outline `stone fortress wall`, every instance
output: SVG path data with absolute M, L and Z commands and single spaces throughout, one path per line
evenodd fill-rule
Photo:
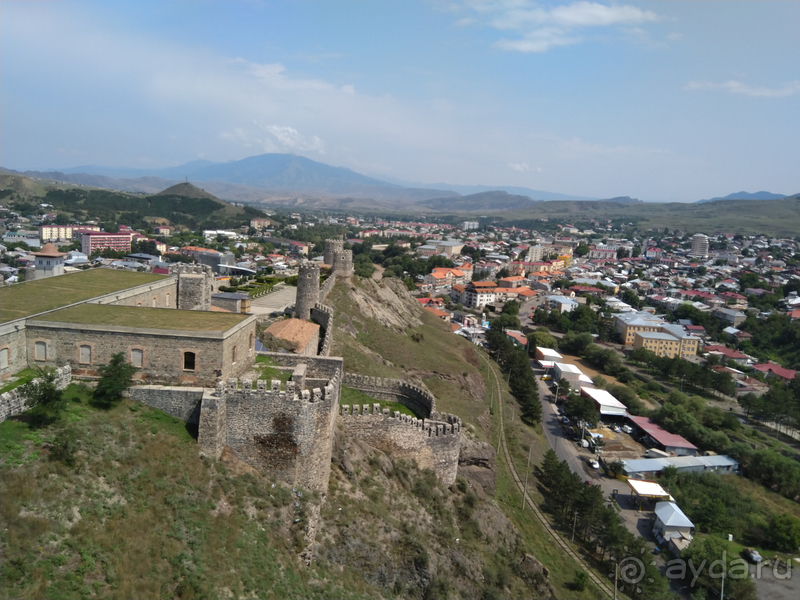
M 310 316 L 312 320 L 320 325 L 323 331 L 320 341 L 318 353 L 321 356 L 328 356 L 329 354 L 333 339 L 333 319 L 334 313 L 333 309 L 321 303 L 317 303 L 310 311 Z
M 326 239 L 324 242 L 323 263 L 332 267 L 334 264 L 334 257 L 336 253 L 344 250 L 344 242 L 342 239 L 335 238 L 331 239 Z
M 439 415 L 436 411 L 435 399 L 432 393 L 418 385 L 402 380 L 390 379 L 360 375 L 351 373 L 344 373 L 343 385 L 356 389 L 376 399 L 397 402 L 409 408 L 416 414 L 426 418 L 436 419 Z
M 376 403 L 372 405 L 342 405 L 341 410 L 341 417 L 345 425 L 347 434 L 361 440 L 393 457 L 415 461 L 420 468 L 426 468 L 434 470 L 445 485 L 452 485 L 456 480 L 461 442 L 462 421 L 457 416 L 449 414 L 437 415 L 437 420 L 419 419 L 385 408 L 381 410 L 380 404 Z
M 25 398 L 21 394 L 19 387 L 7 392 L 0 394 L 0 423 L 8 418 L 22 413 L 29 408 Z M 56 375 L 54 383 L 58 389 L 62 390 L 66 388 L 71 381 L 71 369 L 68 365 L 56 369 Z

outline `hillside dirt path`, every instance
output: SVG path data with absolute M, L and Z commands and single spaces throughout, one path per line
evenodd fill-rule
M 517 472 L 510 455 L 504 433 L 503 410 L 502 391 L 499 377 L 496 370 L 496 366 L 481 352 L 481 356 L 486 363 L 494 378 L 498 401 L 499 419 L 500 423 L 499 438 L 505 460 L 512 478 L 523 496 L 523 507 L 528 504 L 543 526 L 563 551 L 580 565 L 589 576 L 592 582 L 604 593 L 609 597 L 615 597 L 614 591 L 601 576 L 596 573 L 570 546 L 552 526 L 527 492 L 522 481 Z

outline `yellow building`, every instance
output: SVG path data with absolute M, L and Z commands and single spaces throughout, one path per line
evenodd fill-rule
M 663 330 L 652 332 L 638 332 L 634 333 L 633 349 L 645 348 L 658 356 L 672 358 L 677 357 L 686 359 L 697 354 L 698 338 L 686 335 L 679 337 Z

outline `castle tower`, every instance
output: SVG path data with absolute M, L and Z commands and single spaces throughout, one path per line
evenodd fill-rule
M 340 239 L 326 239 L 324 242 L 324 264 L 333 266 L 335 254 L 342 251 L 344 242 Z
M 319 301 L 319 287 L 320 269 L 319 264 L 311 262 L 304 262 L 299 265 L 298 272 L 298 277 L 295 307 L 295 317 L 304 320 L 309 320 L 311 315 L 311 310 Z
M 170 266 L 170 275 L 176 275 L 178 280 L 177 291 L 177 308 L 181 310 L 196 310 L 209 311 L 211 306 L 211 295 L 213 294 L 214 280 L 211 267 L 206 265 L 190 264 L 179 264 Z
M 338 277 L 347 278 L 352 276 L 354 272 L 352 250 L 340 250 L 334 254 L 332 266 L 332 274 Z

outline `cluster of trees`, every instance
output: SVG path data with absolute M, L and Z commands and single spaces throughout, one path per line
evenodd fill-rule
M 645 365 L 657 372 L 662 376 L 668 379 L 677 379 L 684 380 L 689 386 L 699 390 L 713 391 L 732 396 L 735 391 L 735 383 L 729 373 L 713 371 L 712 367 L 720 363 L 715 357 L 710 357 L 704 367 L 683 359 L 677 356 L 672 358 L 658 356 L 654 353 L 642 347 L 631 352 L 628 356 L 629 360 Z
M 629 531 L 612 505 L 606 505 L 601 486 L 587 486 L 577 473 L 573 473 L 565 461 L 559 461 L 553 449 L 547 451 L 537 474 L 540 482 L 545 485 L 549 504 L 565 525 L 575 528 L 575 539 L 580 541 L 591 553 L 599 555 L 601 561 L 609 560 L 608 566 L 613 573 L 614 566 L 612 559 L 620 560 L 627 556 L 641 556 L 647 552 L 645 540 Z M 638 585 L 633 589 L 625 589 L 626 594 L 635 599 L 661 598 L 668 595 L 668 582 L 660 574 L 656 566 L 645 560 L 641 562 L 645 571 Z
M 414 289 L 418 277 L 430 273 L 434 268 L 455 266 L 449 258 L 438 255 L 432 256 L 427 259 L 422 259 L 407 251 L 407 249 L 396 245 L 393 239 L 384 251 L 372 251 L 372 245 L 375 241 L 371 238 L 361 243 L 357 243 L 352 246 L 354 261 L 354 272 L 361 277 L 370 277 L 374 271 L 374 264 L 379 264 L 384 268 L 383 277 L 395 277 L 403 280 L 410 289 Z
M 763 319 L 758 319 L 751 313 L 738 328 L 753 335 L 753 339 L 743 341 L 740 345 L 740 349 L 745 353 L 757 356 L 763 359 L 771 358 L 776 359 L 788 368 L 800 369 L 800 321 L 792 321 L 788 315 L 774 313 Z
M 789 384 L 773 382 L 767 393 L 760 396 L 751 393 L 740 396 L 738 400 L 747 415 L 763 422 L 774 423 L 778 429 L 786 429 L 795 430 L 800 429 L 800 379 L 796 378 Z
M 797 500 L 800 487 L 800 466 L 794 458 L 788 457 L 769 448 L 755 449 L 747 442 L 738 442 L 727 448 L 726 453 L 740 463 L 744 476 L 790 499 Z
M 511 392 L 521 407 L 523 421 L 531 425 L 541 421 L 541 405 L 539 401 L 538 390 L 526 349 L 518 346 L 504 333 L 503 322 L 509 319 L 515 319 L 519 322 L 514 311 L 518 313 L 519 307 L 515 302 L 507 302 L 503 313 L 496 319 L 492 320 L 490 329 L 486 335 L 489 350 L 495 357 L 502 370 L 509 375 L 508 379 Z
M 726 412 L 717 407 L 708 406 L 702 398 L 696 397 L 690 397 L 674 389 L 668 396 L 663 405 L 650 414 L 651 419 L 669 431 L 682 436 L 703 450 L 709 450 L 719 453 L 723 453 L 731 446 L 731 441 L 726 432 L 730 433 L 738 430 L 741 426 L 737 416 L 731 412 Z
M 699 527 L 718 534 L 733 534 L 735 538 L 745 544 L 773 548 L 780 551 L 793 552 L 800 546 L 800 518 L 783 513 L 771 513 L 771 506 L 756 498 L 742 489 L 736 478 L 715 473 L 679 473 L 675 467 L 668 467 L 662 471 L 659 481 L 675 498 L 677 504 L 683 507 L 690 519 Z

